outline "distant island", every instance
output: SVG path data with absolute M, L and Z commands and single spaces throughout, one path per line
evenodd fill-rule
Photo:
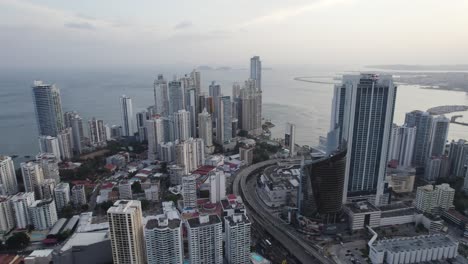
M 246 68 L 233 68 L 228 66 L 224 66 L 214 67 L 206 65 L 202 65 L 195 68 L 198 70 L 213 71 L 222 71 L 239 70 L 249 70 Z M 272 68 L 270 67 L 262 67 L 262 70 L 267 71 L 272 70 Z
M 396 64 L 392 65 L 369 65 L 364 67 L 369 68 L 371 68 L 389 70 L 415 71 L 468 71 L 468 64 L 445 65 L 411 65 L 399 64 Z

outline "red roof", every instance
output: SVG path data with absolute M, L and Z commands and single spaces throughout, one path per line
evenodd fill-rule
M 238 197 L 234 194 L 228 194 L 227 196 L 228 200 L 236 200 L 237 198 Z
M 107 164 L 106 163 L 105 168 L 111 171 L 115 170 L 117 167 L 116 165 L 112 164 Z
M 210 172 L 214 170 L 217 167 L 206 165 L 204 166 L 202 166 L 198 168 L 198 169 L 191 173 L 195 174 L 206 175 Z
M 110 183 L 106 183 L 102 185 L 101 189 L 109 189 L 113 188 L 114 185 L 113 184 L 109 182 Z

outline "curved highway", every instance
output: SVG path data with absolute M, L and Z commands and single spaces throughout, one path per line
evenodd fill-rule
M 305 264 L 314 263 L 324 263 L 329 264 L 334 263 L 331 259 L 327 258 L 317 251 L 318 250 L 299 237 L 301 236 L 278 219 L 270 214 L 263 206 L 257 197 L 254 184 L 257 180 L 253 177 L 259 170 L 268 166 L 273 165 L 280 161 L 280 159 L 275 159 L 258 163 L 243 169 L 238 173 L 233 183 L 233 193 L 242 197 L 245 204 L 249 210 L 249 216 L 253 218 L 254 221 L 258 223 L 274 237 L 278 241 L 293 255 L 300 261 Z

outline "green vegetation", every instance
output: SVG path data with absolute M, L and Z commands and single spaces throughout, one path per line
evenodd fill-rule
M 247 137 L 248 136 L 248 132 L 245 130 L 241 130 L 238 132 L 238 136 L 241 137 Z
M 149 201 L 145 199 L 146 200 L 141 200 L 140 203 L 141 201 L 142 210 L 145 211 L 149 209 L 150 207 L 150 201 Z
M 462 243 L 460 243 L 458 249 L 458 253 L 463 256 L 463 257 L 468 258 L 468 246 Z
M 74 233 L 70 230 L 67 230 L 67 231 L 59 233 L 57 236 L 57 240 L 60 241 L 60 242 L 65 240 L 73 234 Z
M 26 248 L 29 245 L 30 241 L 30 237 L 24 232 L 20 232 L 14 234 L 6 240 L 6 244 L 7 248 L 17 250 Z
M 144 192 L 141 186 L 141 183 L 137 181 L 135 181 L 132 185 L 131 187 L 132 191 L 132 193 L 144 193 Z
M 102 210 L 105 212 L 107 212 L 107 210 L 115 203 L 111 201 L 106 201 L 102 203 L 99 206 L 101 209 Z
M 177 206 L 177 201 L 182 198 L 181 197 L 180 195 L 175 195 L 171 193 L 168 193 L 164 199 L 164 201 L 173 201 L 175 205 L 176 204 Z
M 254 150 L 253 157 L 253 164 L 268 160 L 272 154 L 276 154 L 281 148 L 281 147 L 282 146 L 269 144 L 265 142 L 257 142 L 257 143 Z
M 424 226 L 424 225 L 420 223 L 416 225 L 416 233 L 427 233 L 428 231 Z
M 59 213 L 60 218 L 71 218 L 74 214 L 74 210 L 73 206 L 69 204 L 69 205 L 64 206 Z

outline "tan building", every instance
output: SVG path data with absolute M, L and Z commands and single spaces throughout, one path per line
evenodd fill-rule
M 117 200 L 113 206 L 109 208 L 107 212 L 109 223 L 109 227 L 113 258 L 114 264 L 134 264 L 145 263 L 145 258 L 144 243 L 142 215 L 141 202 L 134 200 Z

